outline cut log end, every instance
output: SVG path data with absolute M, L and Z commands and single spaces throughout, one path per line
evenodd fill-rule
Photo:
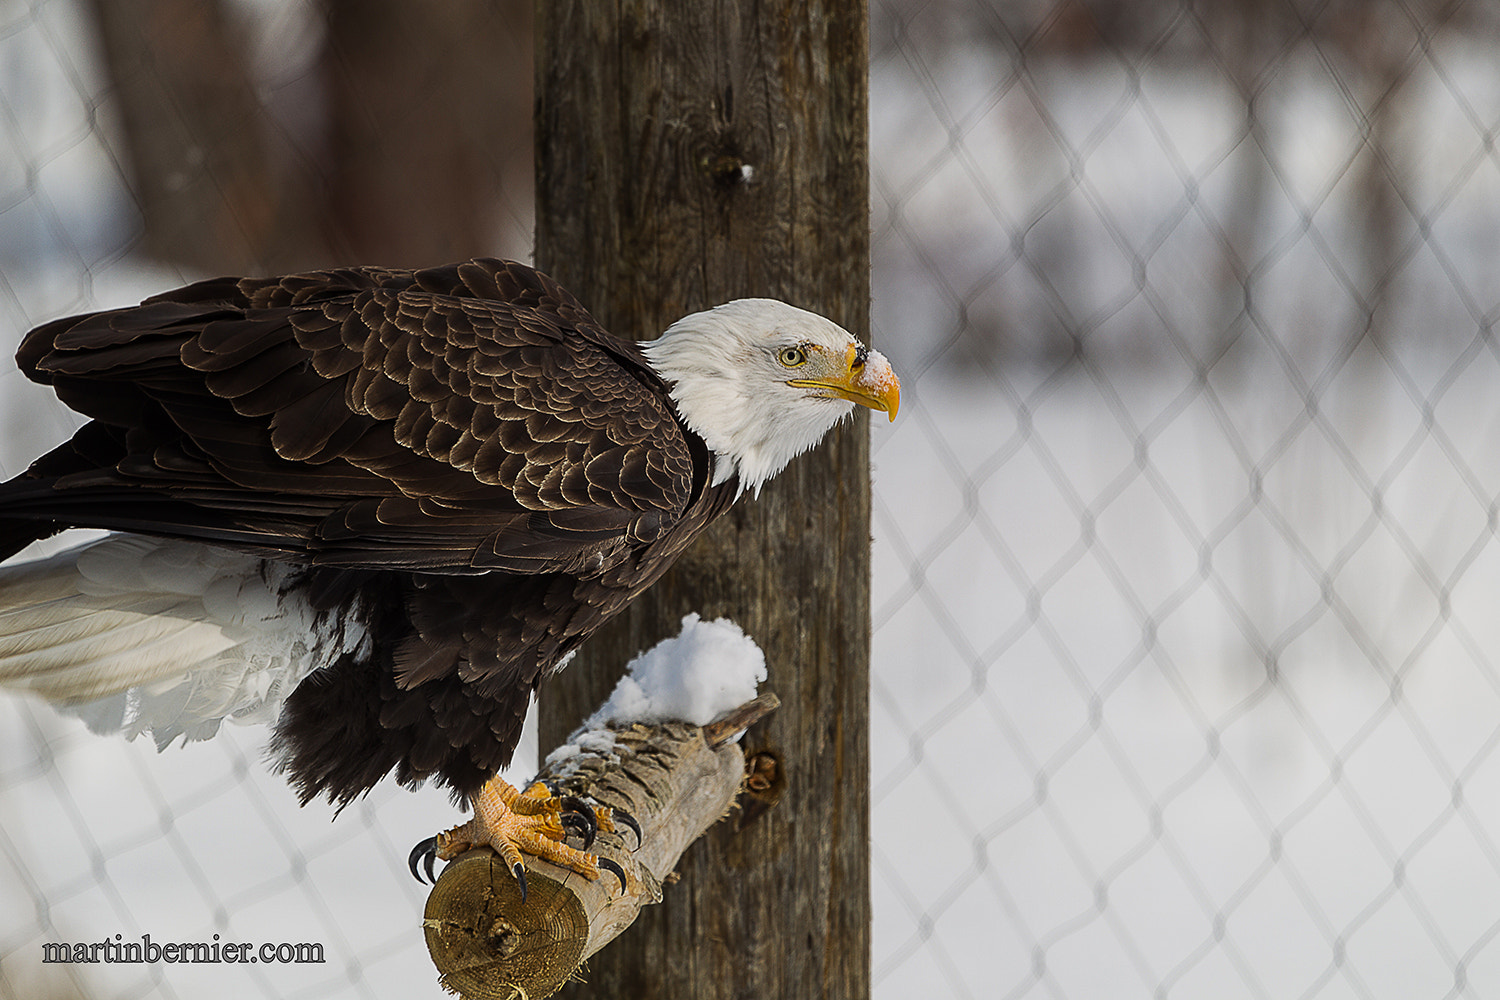
M 579 893 L 565 883 L 581 877 L 569 872 L 561 881 L 533 866 L 528 870 L 528 899 L 522 904 L 518 882 L 497 855 L 487 848 L 466 853 L 449 864 L 432 890 L 425 907 L 423 925 L 428 948 L 444 988 L 472 1000 L 531 1000 L 552 995 L 565 983 L 581 963 L 589 936 L 588 916 Z

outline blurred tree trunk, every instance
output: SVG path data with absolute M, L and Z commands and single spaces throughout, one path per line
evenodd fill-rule
M 278 219 L 276 181 L 271 172 L 263 140 L 267 121 L 254 93 L 246 56 L 248 47 L 245 29 L 217 0 L 89 0 L 99 30 L 104 60 L 118 96 L 128 165 L 144 226 L 146 251 L 153 257 L 203 271 L 237 273 L 257 268 L 268 255 Z
M 143 220 L 147 254 L 204 273 L 261 273 L 351 263 L 422 266 L 483 254 L 529 257 L 532 213 L 531 116 L 531 9 L 529 0 L 420 4 L 381 0 L 325 0 L 324 46 L 317 72 L 276 92 L 283 105 L 298 102 L 290 123 L 266 108 L 250 57 L 252 31 L 222 0 L 90 0 L 120 111 L 126 159 Z
M 775 296 L 825 314 L 866 339 L 868 322 L 867 10 L 860 0 L 768 3 L 538 0 L 537 262 L 578 295 L 607 327 L 623 335 L 654 336 L 682 314 L 740 296 Z M 722 822 L 688 852 L 663 904 L 646 909 L 630 932 L 589 962 L 587 987 L 568 987 L 562 996 L 669 997 L 865 997 L 870 987 L 868 812 L 869 495 L 867 426 L 863 414 L 791 466 L 756 499 L 745 497 L 668 575 L 586 645 L 577 660 L 543 689 L 540 745 L 554 746 L 608 694 L 630 656 L 678 629 L 682 614 L 731 615 L 763 646 L 781 710 L 746 736 L 745 750 L 786 787 L 777 804 L 751 823 Z
M 327 0 L 329 41 L 326 74 L 330 102 L 328 239 L 338 259 L 393 266 L 423 266 L 485 254 L 526 258 L 531 250 L 532 168 L 532 21 L 530 0 L 500 0 L 484 3 L 412 3 L 407 0 Z

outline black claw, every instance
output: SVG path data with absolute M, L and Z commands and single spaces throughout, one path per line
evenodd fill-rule
M 561 816 L 561 824 L 568 829 L 570 833 L 575 833 L 582 835 L 588 826 L 587 820 L 580 814 L 569 812 L 564 812 Z
M 617 822 L 622 823 L 630 828 L 634 832 L 637 842 L 637 850 L 643 844 L 643 837 L 641 827 L 635 818 L 630 814 L 622 809 L 616 808 L 612 808 L 612 818 Z
M 597 822 L 591 822 L 579 814 L 573 813 L 564 813 L 561 820 L 563 826 L 568 833 L 579 837 L 582 841 L 582 846 L 585 851 L 591 847 L 595 839 L 597 831 Z
M 414 878 L 423 883 L 435 883 L 434 869 L 437 838 L 433 836 L 419 842 L 412 850 L 409 856 L 409 868 Z M 426 880 L 423 879 L 418 869 L 419 862 L 425 862 Z
M 587 850 L 596 838 L 598 826 L 596 817 L 592 808 L 576 797 L 569 796 L 561 799 L 561 804 L 563 811 L 562 824 L 583 839 L 583 849 Z
M 622 867 L 617 863 L 611 859 L 604 857 L 598 857 L 596 860 L 600 868 L 608 870 L 615 874 L 619 881 L 621 886 L 622 894 L 626 888 L 626 876 Z
M 512 871 L 519 885 L 521 901 L 524 904 L 527 898 L 527 884 L 524 866 L 522 862 L 518 862 L 513 866 Z

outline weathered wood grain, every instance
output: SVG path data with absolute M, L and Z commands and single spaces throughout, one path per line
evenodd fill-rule
M 538 264 L 575 292 L 612 331 L 645 337 L 688 312 L 740 296 L 774 296 L 823 313 L 868 341 L 867 16 L 863 2 L 738 2 L 541 0 L 537 10 Z M 568 987 L 564 996 L 667 997 L 863 997 L 869 994 L 868 770 L 869 502 L 867 429 L 863 413 L 776 479 L 758 500 L 744 498 L 673 571 L 602 633 L 542 692 L 542 745 L 552 745 L 609 692 L 626 658 L 676 630 L 686 612 L 733 616 L 763 647 L 783 708 L 745 737 L 745 751 L 775 762 L 783 788 L 775 805 L 741 830 L 722 823 L 693 847 L 678 868 L 684 879 L 664 903 L 643 913 L 624 946 L 608 949 L 591 963 L 587 987 Z

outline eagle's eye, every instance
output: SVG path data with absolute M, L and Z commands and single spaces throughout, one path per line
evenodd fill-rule
M 797 367 L 803 365 L 807 359 L 805 351 L 798 347 L 784 347 L 778 353 L 778 359 L 785 367 Z

